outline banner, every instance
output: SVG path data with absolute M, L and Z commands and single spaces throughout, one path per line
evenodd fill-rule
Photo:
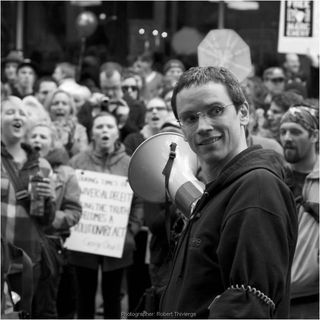
M 278 39 L 278 52 L 282 53 L 313 54 L 319 54 L 319 3 L 316 1 L 282 0 L 280 10 L 279 32 Z
M 81 191 L 82 216 L 78 224 L 71 228 L 71 234 L 64 245 L 71 250 L 113 257 L 121 258 L 123 251 L 133 192 L 129 185 L 127 177 L 120 176 L 96 172 L 80 170 L 76 170 L 76 174 L 80 185 Z

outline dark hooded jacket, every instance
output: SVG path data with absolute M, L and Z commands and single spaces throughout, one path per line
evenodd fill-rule
M 281 156 L 270 150 L 263 149 L 259 146 L 254 146 L 243 151 L 226 164 L 219 176 L 206 186 L 203 196 L 198 203 L 177 247 L 169 282 L 162 297 L 160 309 L 162 317 L 177 318 L 288 318 L 290 280 L 290 271 L 297 238 L 297 218 L 294 199 L 290 190 L 284 181 L 284 171 Z

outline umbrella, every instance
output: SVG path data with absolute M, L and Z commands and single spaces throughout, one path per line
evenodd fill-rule
M 242 39 L 234 30 L 226 29 L 219 29 L 217 30 L 211 30 L 198 46 L 198 62 L 199 66 L 218 66 L 225 67 L 231 71 L 236 76 L 241 83 L 250 73 L 252 69 L 250 50 L 249 46 Z

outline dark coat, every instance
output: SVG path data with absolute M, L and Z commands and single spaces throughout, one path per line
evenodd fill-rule
M 203 196 L 199 202 L 181 238 L 174 259 L 174 265 L 167 288 L 163 295 L 160 308 L 163 316 L 182 318 L 192 317 L 203 318 L 284 318 L 288 317 L 290 273 L 297 237 L 297 217 L 294 200 L 290 190 L 284 181 L 284 172 L 280 156 L 271 150 L 265 150 L 257 146 L 246 149 L 227 163 L 218 177 L 207 185 Z

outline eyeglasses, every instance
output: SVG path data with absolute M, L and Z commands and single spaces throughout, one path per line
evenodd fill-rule
M 147 111 L 148 112 L 152 112 L 153 110 L 160 111 L 164 111 L 168 109 L 164 106 L 156 106 L 154 107 L 147 108 L 146 112 Z
M 179 120 L 180 125 L 186 127 L 191 128 L 197 125 L 201 116 L 206 116 L 208 119 L 213 120 L 219 118 L 224 112 L 225 108 L 226 108 L 233 105 L 233 103 L 228 105 L 214 104 L 209 107 L 204 111 L 196 112 L 186 112 L 181 114 Z
M 127 91 L 125 92 L 129 91 L 130 88 L 132 91 L 137 91 L 138 89 L 138 87 L 134 85 L 130 86 L 131 85 L 123 85 L 122 87 L 123 91 Z
M 277 84 L 282 83 L 286 80 L 285 79 L 280 77 L 281 78 L 273 78 L 269 79 L 272 83 Z

